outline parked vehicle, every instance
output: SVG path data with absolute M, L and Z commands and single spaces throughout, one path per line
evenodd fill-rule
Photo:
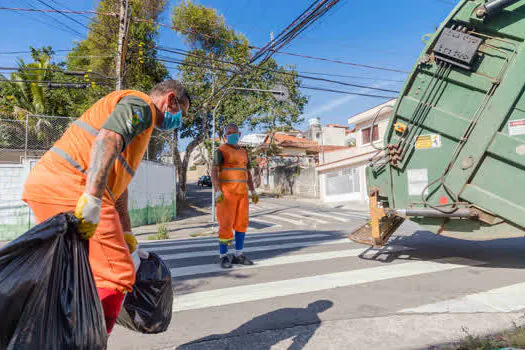
M 498 233 L 512 234 L 525 232 L 525 180 L 525 49 L 525 0 L 500 0 L 489 2 L 463 0 L 454 9 L 436 32 L 425 36 L 426 46 L 412 70 L 393 108 L 384 141 L 384 147 L 380 147 L 367 168 L 367 176 L 371 221 L 350 236 L 354 241 L 382 247 L 404 219 L 415 221 L 425 229 L 438 233 L 447 232 L 459 235 L 469 232 L 475 232 L 486 237 Z
M 202 188 L 202 187 L 206 186 L 211 187 L 212 185 L 211 177 L 209 176 L 201 176 L 201 177 L 198 181 L 197 185 Z

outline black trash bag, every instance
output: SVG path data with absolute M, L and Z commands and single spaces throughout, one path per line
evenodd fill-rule
M 62 350 L 79 349 L 94 350 L 107 349 L 107 334 L 101 304 L 99 300 L 88 259 L 88 242 L 80 238 L 76 230 L 77 219 L 72 214 L 59 214 L 35 227 L 0 250 L 0 330 L 0 349 Z
M 126 295 L 123 306 L 117 319 L 117 324 L 121 325 L 131 330 L 142 333 L 149 334 L 153 334 L 166 331 L 171 321 L 172 314 L 173 294 L 171 273 L 168 267 L 157 254 L 150 252 L 147 259 L 141 258 L 141 262 L 138 270 L 136 274 L 136 281 L 133 287 L 133 291 Z

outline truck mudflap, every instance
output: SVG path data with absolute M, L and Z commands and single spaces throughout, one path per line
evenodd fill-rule
M 390 237 L 404 221 L 404 218 L 396 215 L 388 215 L 384 208 L 380 208 L 378 205 L 378 199 L 379 189 L 374 188 L 369 191 L 370 221 L 359 228 L 349 235 L 349 239 L 362 244 L 378 247 L 384 246 Z

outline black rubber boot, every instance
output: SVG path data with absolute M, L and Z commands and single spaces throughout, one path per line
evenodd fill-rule
M 239 255 L 237 255 L 233 256 L 231 263 L 233 264 L 246 265 L 254 265 L 254 262 L 249 259 L 243 254 Z
M 232 264 L 228 256 L 225 256 L 221 258 L 221 260 L 220 264 L 223 269 L 228 269 L 232 268 Z

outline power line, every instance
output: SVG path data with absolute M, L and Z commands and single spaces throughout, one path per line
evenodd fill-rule
M 10 11 L 29 12 L 51 13 L 65 13 L 82 15 L 87 18 L 90 19 L 90 18 L 84 15 L 89 14 L 97 14 L 97 12 L 95 11 L 76 11 L 68 9 L 66 10 L 57 10 L 53 9 L 47 10 L 48 9 L 26 8 L 20 8 L 4 7 L 0 7 L 0 10 Z M 51 0 L 55 3 L 57 3 L 58 2 Z M 66 8 L 68 7 L 63 6 Z
M 277 52 L 277 54 L 286 55 L 297 57 L 317 60 L 346 65 L 364 68 L 378 70 L 394 72 L 399 73 L 411 73 L 408 71 L 390 68 L 382 67 L 371 65 L 361 64 L 345 61 L 335 59 L 331 59 L 306 55 L 287 52 Z
M 64 12 L 63 10 L 59 10 L 41 0 L 35 0 L 42 4 L 56 11 L 71 21 L 72 21 L 89 30 L 89 27 L 87 26 L 83 23 L 77 20 L 65 13 Z
M 56 68 L 45 68 L 25 67 L 0 67 L 0 70 L 5 71 L 47 71 L 63 73 L 66 75 L 75 76 L 81 76 L 85 77 L 87 75 L 91 75 L 91 74 L 103 79 L 115 79 L 110 77 L 109 77 L 97 72 L 89 71 L 76 71 L 64 70 Z
M 78 82 L 72 82 L 54 81 L 44 80 L 46 81 L 30 80 L 9 80 L 5 79 L 5 80 L 0 79 L 0 82 L 22 83 L 40 84 L 53 84 L 74 85 L 82 85 L 91 86 L 95 83 L 95 85 L 110 85 L 107 83 L 97 82 L 84 83 Z
M 76 36 L 78 33 L 74 30 L 70 29 L 66 26 L 60 26 L 55 24 L 54 21 L 48 21 L 40 19 L 39 18 L 41 17 L 30 18 L 32 20 L 43 24 L 46 26 L 56 29 L 65 33 L 72 34 Z M 51 16 L 50 15 L 45 13 L 40 14 L 46 16 L 46 18 Z M 31 6 L 27 1 L 23 0 L 21 0 L 29 6 Z M 22 14 L 17 12 L 17 14 L 21 15 L 22 17 Z M 45 16 L 40 16 L 43 17 Z
M 284 51 L 273 52 L 279 55 L 286 55 L 308 59 L 352 66 L 369 69 L 399 73 L 404 73 L 408 75 L 409 71 L 398 69 L 358 63 L 353 62 L 314 56 L 288 52 Z M 179 32 L 194 34 L 199 34 L 203 36 L 233 44 L 233 41 L 198 32 L 190 28 L 187 29 L 178 29 Z M 161 26 L 173 30 L 177 30 L 171 25 L 162 23 L 147 19 L 134 17 L 133 16 L 132 21 L 148 23 Z M 87 14 L 87 13 L 105 16 L 115 17 L 117 14 L 92 11 L 69 11 L 70 14 Z M 40 12 L 44 11 L 51 12 L 67 12 L 62 10 L 52 11 L 53 10 L 30 9 L 14 8 L 0 7 L 0 10 L 7 10 L 30 11 Z M 261 47 L 251 45 L 250 49 L 261 49 Z M 445 0 L 440 0 L 445 2 Z
M 382 98 L 386 98 L 391 99 L 396 97 L 393 96 L 389 96 L 369 94 L 340 90 L 331 89 L 320 87 L 308 85 L 300 85 L 299 88 L 302 88 L 312 90 L 328 92 L 337 93 L 367 97 Z M 187 63 L 187 62 L 180 60 L 176 60 L 160 58 L 156 58 L 161 62 L 174 63 L 178 65 L 197 67 L 201 68 L 202 67 L 219 70 L 220 71 L 224 71 L 229 73 L 233 73 L 234 71 L 230 69 L 214 67 L 203 65 Z M 374 89 L 371 87 L 366 87 L 366 89 Z
M 69 29 L 75 33 L 81 36 L 83 36 L 84 35 L 75 29 L 71 27 L 67 24 L 63 22 L 59 21 L 55 19 L 54 20 L 56 21 L 60 24 Z M 45 3 L 40 0 L 36 0 L 38 1 L 47 6 Z M 51 16 L 47 13 L 43 13 L 47 16 Z
M 31 51 L 3 51 L 5 52 L 0 52 L 0 55 L 4 55 L 21 54 L 29 54 L 33 52 Z M 53 49 L 54 52 L 69 52 L 72 50 L 68 49 L 60 50 L 55 50 Z
M 287 75 L 296 76 L 303 79 L 319 81 L 335 84 L 352 87 L 363 88 L 386 92 L 398 93 L 400 92 L 396 90 L 386 89 L 369 86 L 338 81 L 336 80 L 310 76 L 302 74 L 295 74 L 291 72 L 272 70 L 258 66 L 251 69 L 257 70 L 271 72 L 279 74 L 283 74 Z M 162 47 L 156 47 L 160 50 L 186 56 L 196 57 L 201 59 L 227 64 L 243 68 L 242 64 L 235 63 L 222 60 L 209 58 L 204 56 L 190 53 L 185 50 L 179 49 L 170 49 Z M 207 69 L 212 67 L 206 66 Z
M 396 97 L 389 96 L 385 96 L 369 94 L 352 92 L 347 91 L 330 89 L 319 87 L 304 85 L 299 87 L 301 88 L 311 90 L 328 92 L 344 94 L 361 96 L 366 97 L 379 98 L 388 99 L 392 99 Z
M 318 72 L 298 71 L 298 73 L 304 74 L 308 74 L 326 76 L 336 77 L 343 78 L 362 79 L 363 80 L 382 81 L 391 82 L 403 82 L 406 80 L 395 79 L 379 78 L 364 76 L 358 76 L 350 75 L 338 74 L 326 73 Z

